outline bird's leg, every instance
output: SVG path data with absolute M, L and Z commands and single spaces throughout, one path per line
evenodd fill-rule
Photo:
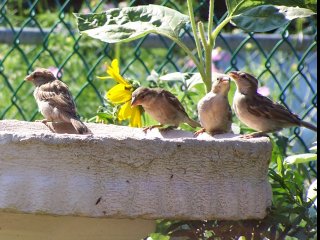
M 155 128 L 160 128 L 164 126 L 161 124 L 157 125 L 155 125 L 143 128 L 143 130 L 146 134 L 148 130 L 151 130 Z
M 196 137 L 205 132 L 207 131 L 205 130 L 207 129 L 203 128 L 195 132 L 194 133 L 194 137 Z
M 240 138 L 247 139 L 249 139 L 261 137 L 268 137 L 267 132 L 263 132 L 264 131 L 260 132 L 256 132 L 248 134 L 247 134 L 240 136 Z

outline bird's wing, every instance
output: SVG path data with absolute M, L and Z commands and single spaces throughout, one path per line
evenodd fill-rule
M 188 116 L 185 110 L 185 109 L 181 103 L 176 97 L 176 96 L 169 92 L 170 91 L 162 90 L 161 93 L 164 98 L 168 100 L 169 103 L 173 105 L 176 109 L 182 112 L 186 115 Z
M 54 81 L 41 85 L 37 93 L 37 97 L 38 97 L 40 101 L 46 101 L 51 105 L 57 108 L 61 111 L 69 113 L 72 116 L 76 116 L 76 107 L 71 94 L 66 84 L 59 80 L 54 80 Z
M 288 122 L 299 125 L 301 120 L 300 120 L 298 116 L 292 113 L 286 108 L 283 106 L 279 104 L 274 102 L 268 98 L 259 94 L 255 94 L 252 98 L 248 98 L 247 101 L 247 107 L 249 112 L 257 116 L 275 120 L 279 122 L 283 122 L 286 123 Z

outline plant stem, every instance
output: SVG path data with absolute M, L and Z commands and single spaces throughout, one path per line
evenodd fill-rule
M 196 25 L 195 19 L 194 15 L 193 10 L 192 0 L 187 0 L 188 9 L 191 25 L 192 30 L 193 32 L 194 38 L 196 45 L 199 58 L 201 65 L 203 62 L 203 58 L 202 51 L 199 38 L 198 37 Z
M 200 21 L 198 24 L 198 28 L 200 33 L 200 37 L 205 50 L 205 69 L 206 77 L 203 81 L 206 87 L 206 92 L 209 92 L 211 89 L 212 81 L 211 77 L 212 79 L 211 67 L 212 49 L 209 43 L 209 41 L 207 42 L 206 40 L 204 26 L 202 22 Z
M 211 39 L 210 34 L 213 30 L 213 26 L 214 14 L 214 2 L 215 2 L 214 0 L 210 0 L 209 12 L 208 25 L 208 44 L 211 45 L 212 45 L 212 37 Z
M 215 29 L 211 34 L 210 36 L 212 43 L 212 49 L 214 48 L 216 39 L 218 35 L 225 26 L 231 21 L 232 17 L 233 16 L 226 16 L 228 17 L 224 19 Z
M 120 62 L 121 48 L 121 43 L 115 43 L 115 59 L 117 59 L 119 63 L 120 66 Z

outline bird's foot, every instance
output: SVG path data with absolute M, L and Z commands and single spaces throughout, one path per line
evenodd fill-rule
M 46 125 L 47 125 L 48 122 L 52 122 L 47 119 L 43 119 L 41 120 L 35 120 L 35 122 L 40 122 Z
M 194 137 L 196 137 L 205 132 L 206 132 L 205 128 L 203 128 L 195 132 L 194 133 Z
M 252 133 L 239 136 L 241 137 L 239 138 L 248 139 L 249 139 L 261 137 L 268 137 L 268 135 L 264 132 L 256 132 Z
M 164 126 L 162 125 L 152 125 L 154 126 L 145 127 L 143 128 L 143 132 L 146 133 L 149 131 L 147 130 L 151 130 L 155 128 L 160 128 Z

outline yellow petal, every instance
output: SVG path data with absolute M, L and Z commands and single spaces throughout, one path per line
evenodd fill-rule
M 116 59 L 114 59 L 111 64 L 111 66 L 107 66 L 107 72 L 110 76 L 112 78 L 120 84 L 127 85 L 127 86 L 131 86 L 128 81 L 123 78 L 120 74 L 120 68 L 119 70 L 118 60 Z
M 114 59 L 111 64 L 111 67 L 115 73 L 120 74 L 119 63 L 117 59 Z
M 129 88 L 126 86 L 122 84 L 118 84 L 113 87 L 107 92 L 106 97 L 107 98 L 113 103 L 116 104 L 120 104 L 128 101 L 131 100 L 131 95 L 132 93 L 131 88 Z
M 121 106 L 121 107 L 118 114 L 118 120 L 120 121 L 124 121 L 122 120 L 128 119 L 130 118 L 133 111 L 131 107 L 131 104 L 129 100 L 128 102 L 127 102 Z
M 132 112 L 129 126 L 134 127 L 140 127 L 142 126 L 141 119 L 141 111 L 140 107 L 134 107 L 133 109 L 132 107 Z

